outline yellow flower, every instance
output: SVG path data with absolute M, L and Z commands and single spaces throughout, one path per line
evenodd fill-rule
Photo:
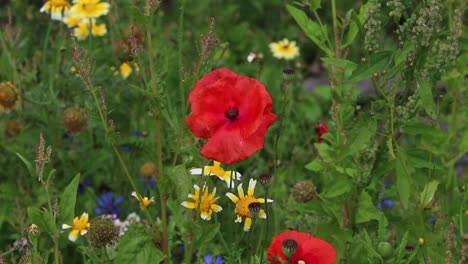
M 69 15 L 63 18 L 63 22 L 70 28 L 79 26 L 83 21 L 83 18 L 81 18 L 71 14 L 69 14 Z
M 133 193 L 131 195 L 135 197 L 140 203 L 140 209 L 143 210 L 147 207 L 152 203 L 154 202 L 154 197 L 149 198 L 147 197 L 143 197 L 135 192 L 131 192 Z
M 52 20 L 62 20 L 63 16 L 67 14 L 69 12 L 70 8 L 70 4 L 65 0 L 49 0 L 41 7 L 40 12 L 46 12 L 48 15 L 50 12 Z
M 247 195 L 245 195 L 242 187 L 242 182 L 238 187 L 238 193 L 239 197 L 231 193 L 226 193 L 227 197 L 236 204 L 235 212 L 237 216 L 236 222 L 242 222 L 243 217 L 245 221 L 244 224 L 244 231 L 249 231 L 252 223 L 252 216 L 250 213 L 249 205 L 253 203 L 265 203 L 265 198 L 256 198 L 254 195 L 254 191 L 256 183 L 256 180 L 250 179 L 248 188 Z M 264 210 L 260 208 L 258 215 L 259 218 L 266 218 L 266 214 Z M 273 202 L 273 200 L 268 199 L 268 202 Z
M 90 226 L 88 215 L 87 213 L 83 213 L 80 218 L 76 217 L 75 217 L 73 221 L 73 226 L 72 226 L 65 224 L 62 225 L 62 229 L 67 229 L 72 228 L 72 230 L 68 236 L 69 240 L 75 242 L 78 237 L 79 234 L 84 235 L 86 234 Z
M 15 85 L 14 85 L 10 82 L 2 82 L 4 83 L 0 83 L 0 112 L 13 109 L 18 104 L 20 97 L 17 89 Z
M 289 41 L 288 39 L 284 38 L 284 39 L 278 42 L 274 42 L 269 44 L 270 49 L 272 52 L 274 57 L 278 58 L 279 59 L 284 59 L 288 60 L 296 58 L 299 54 L 299 49 L 296 45 L 296 41 Z
M 199 168 L 191 169 L 190 172 L 193 175 L 202 175 L 202 174 L 206 176 L 215 176 L 222 180 L 226 182 L 229 187 L 230 185 L 232 176 L 232 180 L 240 180 L 242 175 L 238 172 L 234 171 L 226 171 L 221 167 L 221 163 L 217 161 L 213 161 L 213 166 L 205 166 L 203 169 Z
M 127 79 L 130 74 L 132 73 L 132 69 L 131 65 L 127 62 L 125 62 L 120 65 L 120 75 L 121 75 L 123 79 Z
M 85 18 L 79 25 L 78 27 L 74 28 L 74 33 L 75 37 L 79 40 L 85 40 L 89 35 L 89 22 Z M 105 35 L 107 31 L 106 28 L 105 24 L 103 24 L 97 25 L 94 20 L 92 20 L 91 25 L 91 31 L 92 35 L 97 36 L 101 36 Z
M 200 210 L 200 215 L 203 220 L 210 220 L 213 212 L 218 212 L 222 211 L 222 207 L 214 203 L 220 198 L 215 196 L 216 192 L 216 188 L 213 189 L 213 192 L 209 193 L 208 187 L 207 189 L 206 185 L 203 189 L 203 194 L 200 198 L 200 189 L 197 185 L 193 185 L 195 190 L 194 195 L 190 194 L 187 196 L 195 202 L 183 202 L 181 205 L 187 208 Z
M 73 2 L 74 4 L 71 8 L 70 12 L 79 17 L 88 18 L 96 18 L 102 15 L 106 15 L 109 11 L 110 4 L 106 3 L 101 3 L 100 0 L 75 0 Z

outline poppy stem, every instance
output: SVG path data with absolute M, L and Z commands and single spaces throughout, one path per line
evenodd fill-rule
M 288 80 L 284 80 L 284 89 L 282 106 L 281 115 L 279 121 L 278 131 L 276 137 L 274 144 L 274 165 L 273 163 L 274 170 L 274 174 L 276 174 L 278 161 L 278 145 L 279 139 L 281 135 L 284 117 L 286 105 L 288 100 L 289 85 L 289 81 Z

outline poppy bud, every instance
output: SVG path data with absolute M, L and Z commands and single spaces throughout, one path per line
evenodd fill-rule
M 390 257 L 392 255 L 393 251 L 393 249 L 390 243 L 388 242 L 380 242 L 377 247 L 377 250 L 380 255 L 384 258 Z
M 72 107 L 70 107 L 64 110 L 61 116 L 61 122 L 62 126 L 66 131 L 73 132 L 78 132 L 82 131 L 87 127 L 88 119 L 87 113 L 83 110 L 76 106 Z

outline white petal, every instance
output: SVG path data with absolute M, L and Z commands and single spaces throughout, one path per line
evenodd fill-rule
M 66 224 L 62 224 L 62 229 L 68 229 L 73 227 L 71 226 Z
M 202 173 L 202 169 L 200 168 L 193 168 L 195 169 L 191 169 L 190 172 L 192 175 L 201 175 Z

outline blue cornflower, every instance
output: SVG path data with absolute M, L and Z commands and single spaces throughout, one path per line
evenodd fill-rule
M 145 177 L 140 177 L 140 182 L 142 183 L 145 190 L 145 191 L 149 191 L 155 188 L 155 181 L 156 181 L 154 177 L 144 178 Z
M 216 261 L 215 259 L 213 263 L 213 258 L 214 258 L 212 254 L 207 254 L 207 255 L 203 257 L 204 263 L 207 264 L 224 264 L 224 261 L 222 256 L 220 254 L 216 259 Z
M 395 206 L 395 202 L 394 202 L 391 200 L 387 199 L 383 199 L 381 202 L 377 203 L 376 207 L 380 210 L 382 210 L 382 205 L 387 208 L 391 208 Z
M 90 186 L 91 184 L 91 179 L 87 177 L 83 180 L 83 182 L 78 184 L 77 192 L 79 193 L 83 193 L 85 189 L 85 187 Z
M 132 131 L 131 134 L 132 136 L 139 137 L 146 137 L 147 133 L 138 131 Z
M 122 151 L 129 153 L 133 152 L 133 147 L 130 145 L 122 145 L 121 150 L 122 148 Z
M 114 200 L 114 196 L 112 192 L 107 192 L 102 194 L 101 194 L 100 198 L 98 198 L 96 202 L 98 206 L 98 207 L 94 209 L 94 212 L 98 215 L 104 214 L 119 215 L 122 210 L 122 209 L 118 208 L 118 204 L 119 206 L 123 201 L 123 196 L 119 196 Z

